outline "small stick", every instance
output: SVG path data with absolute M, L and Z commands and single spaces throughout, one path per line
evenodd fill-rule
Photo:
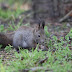
M 46 58 L 39 61 L 39 64 L 41 64 L 45 62 L 47 59 L 48 61 L 48 57 L 46 57 Z
M 59 20 L 59 22 L 63 22 L 66 18 L 67 19 L 72 12 L 72 9 L 71 11 L 67 13 L 64 17 Z

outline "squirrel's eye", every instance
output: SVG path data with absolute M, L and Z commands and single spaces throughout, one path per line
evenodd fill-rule
M 40 37 L 40 35 L 37 36 Z

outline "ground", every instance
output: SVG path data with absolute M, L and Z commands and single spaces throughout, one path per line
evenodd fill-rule
M 56 22 L 48 22 L 46 19 L 46 25 L 48 29 L 45 31 L 48 31 L 47 34 L 49 33 L 48 38 L 49 39 L 47 45 L 46 45 L 48 49 L 48 51 L 37 51 L 38 46 L 36 49 L 36 50 L 29 52 L 31 51 L 26 50 L 20 51 L 22 52 L 18 54 L 15 50 L 14 48 L 13 50 L 11 45 L 7 46 L 3 49 L 0 48 L 0 71 L 3 72 L 17 72 L 17 71 L 21 72 L 26 71 L 26 72 L 31 71 L 38 71 L 42 72 L 43 71 L 48 72 L 46 71 L 53 72 L 71 72 L 72 70 L 72 64 L 71 66 L 72 60 L 72 52 L 71 54 L 72 50 L 72 22 L 64 22 L 60 23 Z M 2 2 L 0 2 L 0 8 L 1 6 L 0 13 L 0 32 L 9 32 L 14 31 L 19 27 L 22 25 L 30 25 L 29 23 L 31 19 L 30 16 L 30 12 L 31 14 L 30 10 L 27 11 L 22 8 L 24 5 L 25 4 L 20 4 L 20 5 L 20 9 L 17 8 L 19 7 L 17 7 L 19 4 L 20 3 L 16 2 L 14 3 L 15 7 L 11 6 L 13 5 L 9 3 L 11 2 L 4 3 L 4 1 L 2 5 Z M 28 9 L 28 8 L 27 4 L 25 8 Z M 70 36 L 71 40 L 68 40 Z M 65 39 L 66 38 L 68 39 Z

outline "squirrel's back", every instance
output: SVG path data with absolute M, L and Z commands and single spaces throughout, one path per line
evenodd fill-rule
M 33 28 L 28 27 L 24 26 L 21 26 L 15 33 L 13 39 L 13 45 L 15 48 L 19 48 L 17 47 L 19 46 L 23 48 L 29 48 L 34 47 L 34 42 L 33 44 L 34 41 Z

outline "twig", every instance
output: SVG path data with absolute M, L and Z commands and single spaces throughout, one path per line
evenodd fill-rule
M 72 12 L 72 9 L 71 11 L 67 13 L 64 17 L 59 20 L 59 22 L 61 22 L 68 18 L 69 16 Z
M 30 72 L 28 71 L 34 72 L 38 70 L 42 70 L 54 72 L 53 71 L 52 69 L 47 69 L 43 67 L 35 67 L 33 68 L 27 69 L 19 70 L 19 72 Z
M 39 61 L 39 64 L 41 64 L 48 60 L 48 57 L 47 57 L 44 59 Z

